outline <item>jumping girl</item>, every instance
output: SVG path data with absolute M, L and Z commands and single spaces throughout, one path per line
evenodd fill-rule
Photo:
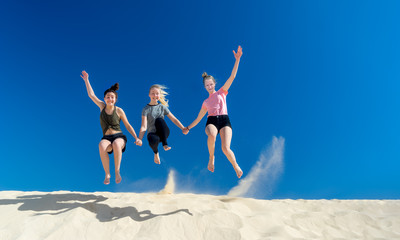
M 142 122 L 140 131 L 139 135 L 139 139 L 142 140 L 147 129 L 148 131 L 147 138 L 150 146 L 154 153 L 154 161 L 156 164 L 160 164 L 160 159 L 158 150 L 158 146 L 160 142 L 161 142 L 165 151 L 167 151 L 171 149 L 167 142 L 170 131 L 164 119 L 164 116 L 168 116 L 173 123 L 182 130 L 185 128 L 177 118 L 169 111 L 168 106 L 168 101 L 164 98 L 168 93 L 165 91 L 166 87 L 161 85 L 156 84 L 151 86 L 149 91 L 150 103 L 145 106 L 142 111 Z
M 83 70 L 81 76 L 85 82 L 86 87 L 88 94 L 91 99 L 100 109 L 100 122 L 103 132 L 103 137 L 99 144 L 99 150 L 102 163 L 105 173 L 105 177 L 104 184 L 109 185 L 111 176 L 110 174 L 109 159 L 108 155 L 114 152 L 115 174 L 115 183 L 120 183 L 122 179 L 120 175 L 120 168 L 122 157 L 122 153 L 126 150 L 127 137 L 122 132 L 120 128 L 120 120 L 122 120 L 126 128 L 135 139 L 136 145 L 141 145 L 141 141 L 137 137 L 136 133 L 130 124 L 122 108 L 115 106 L 118 96 L 116 91 L 120 88 L 118 82 L 104 92 L 104 102 L 98 99 L 94 93 L 89 81 L 89 75 Z
M 187 127 L 183 130 L 183 134 L 187 134 L 191 128 L 195 127 L 201 120 L 208 111 L 208 116 L 205 131 L 208 137 L 207 143 L 209 154 L 208 170 L 214 173 L 214 162 L 215 158 L 214 156 L 216 136 L 220 133 L 222 150 L 232 165 L 239 179 L 243 173 L 237 162 L 234 154 L 230 147 L 232 136 L 232 129 L 227 110 L 226 96 L 231 85 L 236 76 L 240 59 L 242 55 L 242 49 L 239 45 L 237 52 L 233 51 L 236 60 L 230 77 L 218 91 L 215 90 L 216 80 L 205 72 L 202 74 L 204 87 L 209 92 L 209 97 L 204 101 L 197 118 Z

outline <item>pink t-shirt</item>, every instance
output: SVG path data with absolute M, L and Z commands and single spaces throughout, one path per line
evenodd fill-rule
M 228 93 L 228 91 L 223 90 L 223 87 L 216 92 L 214 93 L 205 100 L 204 101 L 202 107 L 208 111 L 208 116 L 226 115 L 228 114 L 227 109 L 226 96 Z

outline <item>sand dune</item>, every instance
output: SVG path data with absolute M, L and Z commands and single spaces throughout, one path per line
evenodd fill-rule
M 193 239 L 301 239 L 400 239 L 400 200 L 261 200 L 223 196 L 188 194 L 122 193 L 98 192 L 90 193 L 61 191 L 55 192 L 28 192 L 4 191 L 0 194 L 0 240 L 36 240 L 52 239 L 56 240 L 101 239 Z

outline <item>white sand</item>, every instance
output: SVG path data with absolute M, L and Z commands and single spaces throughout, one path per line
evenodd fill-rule
M 241 239 L 400 239 L 400 200 L 261 200 L 223 196 L 199 195 L 194 194 L 120 193 L 98 192 L 90 193 L 61 191 L 48 193 L 44 192 L 26 192 L 4 191 L 0 193 L 0 240 L 42 240 L 119 239 L 179 239 L 192 240 L 197 239 L 228 240 Z

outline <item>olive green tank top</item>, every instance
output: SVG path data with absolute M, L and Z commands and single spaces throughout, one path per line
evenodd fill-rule
M 100 122 L 103 132 L 103 136 L 104 136 L 108 129 L 111 128 L 114 130 L 119 131 L 121 131 L 120 126 L 120 119 L 117 114 L 116 111 L 117 107 L 115 106 L 114 105 L 114 110 L 112 114 L 110 115 L 107 114 L 105 110 L 106 108 L 106 107 L 101 111 L 100 118 Z

